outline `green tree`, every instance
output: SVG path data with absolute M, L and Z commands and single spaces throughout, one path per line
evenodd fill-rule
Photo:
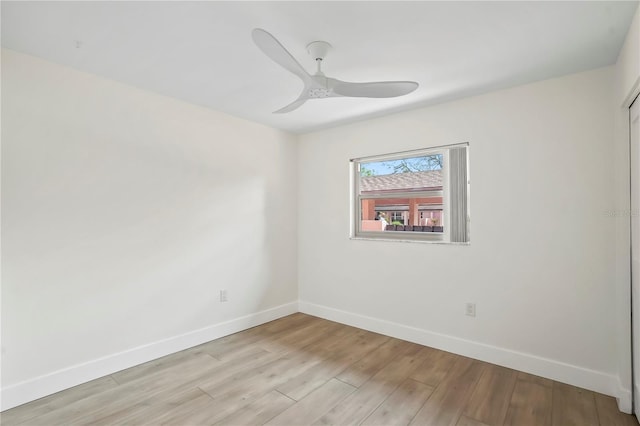
M 400 173 L 409 173 L 442 169 L 442 155 L 439 154 L 427 156 L 410 158 L 385 162 L 384 164 L 393 174 Z
M 375 176 L 376 176 L 375 170 L 369 169 L 364 165 L 362 164 L 360 167 L 361 175 L 362 177 Z

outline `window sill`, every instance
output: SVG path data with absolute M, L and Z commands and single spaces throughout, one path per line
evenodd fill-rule
M 433 244 L 448 245 L 454 245 L 469 246 L 471 242 L 452 242 L 440 240 L 415 239 L 411 239 L 394 237 L 385 237 L 357 236 L 352 236 L 348 238 L 351 240 L 372 241 L 386 242 L 403 243 Z

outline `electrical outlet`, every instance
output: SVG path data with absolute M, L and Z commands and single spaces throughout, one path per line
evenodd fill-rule
M 219 299 L 220 297 L 220 302 L 227 302 L 228 300 L 227 295 L 227 291 L 225 288 L 224 290 L 220 290 Z
M 476 315 L 476 304 L 474 303 L 470 303 L 470 302 L 466 304 L 466 308 L 465 313 L 467 316 L 475 317 Z

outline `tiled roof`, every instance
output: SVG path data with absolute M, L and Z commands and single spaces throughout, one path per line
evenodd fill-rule
M 433 171 L 427 171 L 411 173 L 401 173 L 378 176 L 367 176 L 361 178 L 360 184 L 362 192 L 372 192 L 400 190 L 405 191 L 431 189 L 441 189 L 442 185 L 442 170 L 435 170 Z

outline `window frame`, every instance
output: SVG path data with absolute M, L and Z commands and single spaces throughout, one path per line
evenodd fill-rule
M 350 205 L 350 238 L 357 240 L 368 240 L 457 244 L 469 245 L 469 233 L 467 224 L 467 242 L 450 242 L 450 205 L 449 182 L 449 149 L 455 148 L 466 147 L 467 151 L 466 173 L 467 177 L 467 217 L 470 217 L 469 196 L 469 142 L 437 146 L 426 148 L 350 159 L 350 186 L 351 190 Z M 435 155 L 440 153 L 443 159 L 442 176 L 442 190 L 411 191 L 382 194 L 362 195 L 360 189 L 360 164 L 381 161 L 388 161 L 421 156 Z M 373 199 L 412 198 L 427 198 L 429 197 L 442 197 L 442 220 L 443 232 L 382 231 L 361 231 L 362 217 L 362 200 Z

